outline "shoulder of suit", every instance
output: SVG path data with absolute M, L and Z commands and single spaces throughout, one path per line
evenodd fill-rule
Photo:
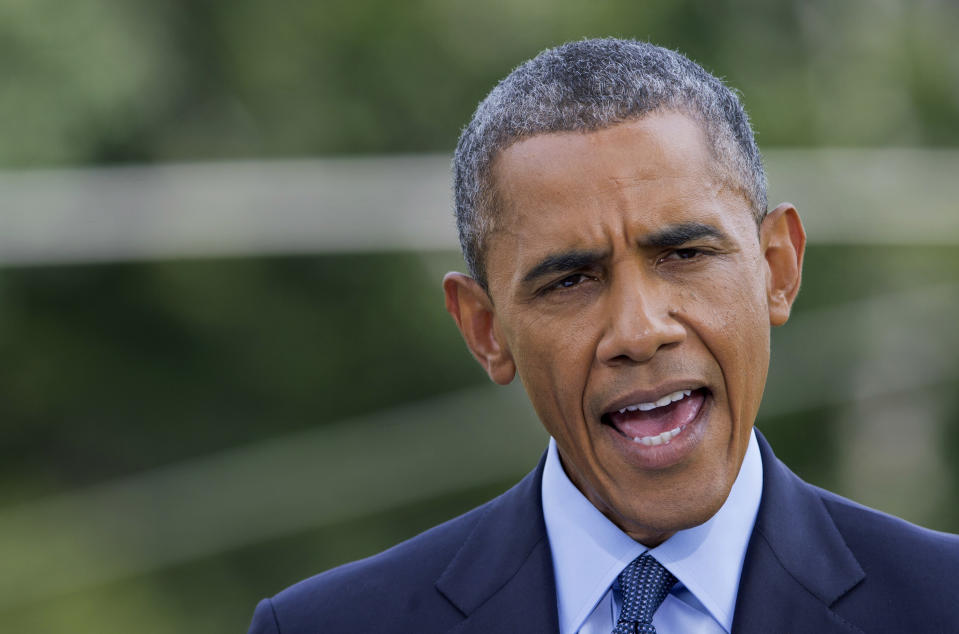
M 928 628 L 955 622 L 959 617 L 959 605 L 955 600 L 954 578 L 959 566 L 959 536 L 923 528 L 899 518 L 864 506 L 822 489 L 816 489 L 850 550 L 854 555 L 865 573 L 861 595 L 851 594 L 848 601 L 854 604 L 859 598 L 872 597 L 861 606 L 864 611 L 885 603 L 911 606 L 912 613 L 922 616 Z
M 469 536 L 478 521 L 492 505 L 491 501 L 373 556 L 328 570 L 286 588 L 271 599 L 275 617 L 283 632 L 318 631 L 359 632 L 374 625 L 385 613 L 389 614 L 397 631 L 403 631 L 402 621 L 421 613 L 428 608 L 436 622 L 443 622 L 445 611 L 451 623 L 460 618 L 457 610 L 438 594 L 435 583 Z M 406 627 L 421 627 L 412 623 Z
M 912 558 L 927 556 L 943 557 L 955 563 L 959 561 L 959 535 L 937 531 L 922 527 L 892 515 L 865 506 L 823 489 L 814 486 L 850 547 L 871 548 L 888 553 L 892 551 L 910 551 Z
M 410 568 L 414 568 L 417 575 L 432 574 L 432 582 L 436 579 L 469 535 L 479 518 L 485 513 L 491 501 L 457 517 L 447 521 L 375 555 L 328 570 L 300 582 L 281 592 L 277 597 L 281 599 L 288 595 L 295 595 L 307 590 L 334 587 L 338 592 L 349 591 L 356 585 L 366 587 L 371 584 L 387 582 L 392 575 L 401 574 L 408 579 L 411 573 Z

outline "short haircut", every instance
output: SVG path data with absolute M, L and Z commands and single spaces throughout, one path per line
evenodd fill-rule
M 544 51 L 516 68 L 491 91 L 480 104 L 459 138 L 453 161 L 455 212 L 461 247 L 470 274 L 486 289 L 486 241 L 493 230 L 498 203 L 490 169 L 497 155 L 519 140 L 543 133 L 597 130 L 640 118 L 653 111 L 672 110 L 691 116 L 701 124 L 718 166 L 750 203 L 758 224 L 766 214 L 766 181 L 762 161 L 747 115 L 736 94 L 719 79 L 682 54 L 644 42 L 606 38 L 572 42 Z

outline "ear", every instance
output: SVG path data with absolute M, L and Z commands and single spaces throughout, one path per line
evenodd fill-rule
M 806 237 L 798 213 L 792 204 L 782 203 L 765 217 L 760 228 L 760 243 L 767 267 L 767 296 L 771 326 L 783 325 L 789 318 L 791 307 L 800 287 L 802 266 Z
M 446 308 L 453 318 L 471 352 L 493 381 L 501 385 L 509 384 L 514 378 L 516 369 L 511 355 L 496 324 L 494 307 L 492 301 L 487 293 L 476 280 L 464 274 L 452 272 L 445 275 L 443 281 Z

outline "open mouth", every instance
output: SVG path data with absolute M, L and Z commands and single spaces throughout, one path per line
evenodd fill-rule
M 694 421 L 701 410 L 709 393 L 707 388 L 679 390 L 665 395 L 654 401 L 631 404 L 617 410 L 608 412 L 601 417 L 602 423 L 611 426 L 624 436 L 643 446 L 655 446 L 667 444 L 684 430 L 687 425 Z

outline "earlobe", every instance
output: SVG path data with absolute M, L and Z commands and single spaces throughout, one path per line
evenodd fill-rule
M 798 213 L 793 205 L 784 202 L 767 215 L 763 221 L 760 230 L 760 242 L 767 268 L 767 295 L 770 323 L 774 326 L 783 325 L 788 319 L 792 305 L 800 288 L 802 265 L 806 238 Z
M 487 293 L 475 279 L 461 273 L 451 272 L 445 275 L 443 281 L 446 308 L 454 320 L 471 352 L 493 381 L 501 385 L 509 384 L 515 376 L 515 364 L 496 323 L 494 307 Z

